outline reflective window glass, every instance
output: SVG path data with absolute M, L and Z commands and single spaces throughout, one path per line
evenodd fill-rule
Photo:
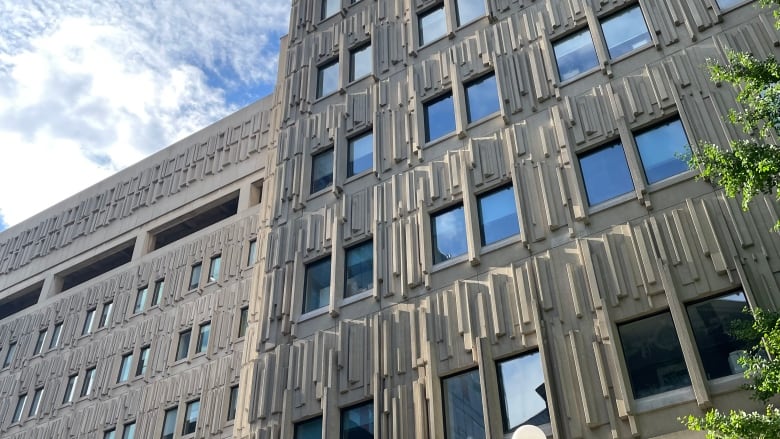
M 125 424 L 123 431 L 122 439 L 134 439 L 135 437 L 135 433 L 136 425 L 134 421 L 133 423 Z
M 103 438 L 106 439 L 115 439 L 115 429 L 110 429 L 112 430 L 105 431 L 104 434 Z
M 227 415 L 227 421 L 234 420 L 236 415 L 238 395 L 238 391 L 239 387 L 237 386 L 232 386 L 230 389 L 228 404 Z
M 306 266 L 305 282 L 303 306 L 303 314 L 320 308 L 329 305 L 330 291 L 331 262 L 330 257 L 327 257 L 311 263 Z
M 121 358 L 120 368 L 117 380 L 118 383 L 124 382 L 128 380 L 133 358 L 133 354 L 126 354 Z
M 419 15 L 418 24 L 419 29 L 420 47 L 430 43 L 443 36 L 447 33 L 447 27 L 445 14 L 443 4 Z
M 579 75 L 592 69 L 598 65 L 598 60 L 590 31 L 586 28 L 555 43 L 553 47 L 557 63 L 560 80 L 565 81 Z
M 82 385 L 80 396 L 83 397 L 90 395 L 92 392 L 94 384 L 95 372 L 97 370 L 93 367 L 85 371 L 84 381 Z
M 322 439 L 322 417 L 318 417 L 302 422 L 296 423 L 294 427 L 294 439 Z
M 175 431 L 176 420 L 177 416 L 177 408 L 175 407 L 165 411 L 164 418 L 163 427 L 161 437 L 161 439 L 173 439 Z
M 450 208 L 432 215 L 431 220 L 433 248 L 433 263 L 437 264 L 466 253 L 468 249 L 467 244 L 464 210 L 462 204 L 457 206 Z
M 208 280 L 208 282 L 215 282 L 219 280 L 220 271 L 221 263 L 221 255 L 217 255 L 219 256 L 212 257 L 210 261 Z
M 34 393 L 28 413 L 28 417 L 33 417 L 37 415 L 40 407 L 40 402 L 42 397 L 43 391 L 43 387 L 35 389 Z
M 451 92 L 423 104 L 425 132 L 425 141 L 430 142 L 454 131 L 456 127 L 453 99 Z
M 21 421 L 22 416 L 25 403 L 27 398 L 27 394 L 23 394 L 18 397 L 17 402 L 12 418 L 11 423 L 17 423 Z
M 243 307 L 240 311 L 239 322 L 238 337 L 245 337 L 248 325 L 248 307 Z
M 467 119 L 469 123 L 476 121 L 495 113 L 500 110 L 498 92 L 495 75 L 491 73 L 469 83 L 465 86 L 466 96 Z
M 47 330 L 41 330 L 43 331 L 39 331 L 34 350 L 34 355 L 38 355 L 38 354 L 42 353 L 44 344 L 45 338 L 47 334 Z
M 338 83 L 339 67 L 337 61 L 333 61 L 323 65 L 318 68 L 317 97 L 318 98 L 334 93 L 338 88 Z
M 73 401 L 76 386 L 78 377 L 77 375 L 71 375 L 68 379 L 63 397 L 63 403 L 68 403 Z
M 457 11 L 458 26 L 461 26 L 477 19 L 485 15 L 485 6 L 483 0 L 456 0 L 455 4 Z
M 149 357 L 150 346 L 146 346 L 141 348 L 139 355 L 139 360 L 136 367 L 136 371 L 135 375 L 138 376 L 143 375 L 146 373 Z
M 747 3 L 747 0 L 716 0 L 718 5 L 720 9 L 728 9 L 744 3 Z
M 610 58 L 617 58 L 632 51 L 645 46 L 652 42 L 645 20 L 639 6 L 634 6 L 611 16 L 602 21 L 601 25 L 605 40 L 607 45 Z
M 199 325 L 199 330 L 198 337 L 196 345 L 196 353 L 206 352 L 208 345 L 210 334 L 210 322 Z
M 54 327 L 52 336 L 49 345 L 49 349 L 52 349 L 58 347 L 59 345 L 60 338 L 62 329 L 62 323 L 57 323 Z
M 13 360 L 17 346 L 15 342 L 9 344 L 3 363 L 3 368 L 6 368 L 10 366 Z
M 191 273 L 189 283 L 189 290 L 193 290 L 199 286 L 201 271 L 201 263 L 197 263 L 191 267 Z
M 247 265 L 250 266 L 254 264 L 256 260 L 257 246 L 257 241 L 258 240 L 254 239 L 250 241 L 249 242 L 249 246 L 247 260 Z
M 310 192 L 313 194 L 330 187 L 333 181 L 333 149 L 328 149 L 328 150 L 312 155 L 311 185 Z
M 550 422 L 549 414 L 540 354 L 537 352 L 528 354 L 502 361 L 497 364 L 501 394 L 504 429 L 507 432 L 526 424 L 539 426 Z
M 368 402 L 360 405 L 342 410 L 341 419 L 341 439 L 370 439 L 374 437 L 374 411 L 372 402 Z
M 113 302 L 108 302 L 103 305 L 100 318 L 98 324 L 98 328 L 103 328 L 109 325 L 113 307 Z
M 178 361 L 184 359 L 188 356 L 188 351 L 190 342 L 191 334 L 191 330 L 187 330 L 179 334 L 179 338 L 177 348 L 176 356 L 175 360 Z
M 95 317 L 96 309 L 93 308 L 87 311 L 84 322 L 82 328 L 82 335 L 86 335 L 91 333 L 94 317 Z
M 321 9 L 321 19 L 327 18 L 335 14 L 339 11 L 340 7 L 340 0 L 322 0 Z
M 155 282 L 153 294 L 151 304 L 150 306 L 156 306 L 160 304 L 161 299 L 164 287 L 164 278 Z
M 144 287 L 146 288 L 139 289 L 137 292 L 136 298 L 133 311 L 135 313 L 139 313 L 144 310 L 145 305 L 147 297 L 148 288 Z
M 185 417 L 182 429 L 182 435 L 190 434 L 195 433 L 199 412 L 200 403 L 198 399 L 187 403 L 185 413 Z
M 485 439 L 485 431 L 480 382 L 477 369 L 442 379 L 442 390 L 444 403 L 445 435 L 448 439 L 468 438 L 473 439 Z
M 689 154 L 688 141 L 680 119 L 673 119 L 645 130 L 635 135 L 635 140 L 648 183 L 652 184 L 688 170 L 688 166 L 683 157 Z
M 481 239 L 484 246 L 501 240 L 511 236 L 519 234 L 520 230 L 515 201 L 513 186 L 509 185 L 479 196 L 478 199 Z
M 369 240 L 364 243 L 348 248 L 345 252 L 345 288 L 344 297 L 349 297 L 373 288 L 373 242 Z
M 354 49 L 350 53 L 350 75 L 349 80 L 354 81 L 368 75 L 370 75 L 373 71 L 372 48 L 370 44 Z
M 590 205 L 595 205 L 632 191 L 634 187 L 622 144 L 617 142 L 585 153 L 579 156 L 579 161 L 588 201 Z
M 348 141 L 348 160 L 347 175 L 350 176 L 356 175 L 373 168 L 373 134 L 369 132 Z

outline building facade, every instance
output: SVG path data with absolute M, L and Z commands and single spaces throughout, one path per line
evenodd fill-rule
M 694 438 L 676 418 L 712 408 L 754 408 L 735 360 L 743 346 L 728 336 L 730 322 L 743 318 L 744 306 L 778 309 L 780 236 L 772 231 L 780 206 L 770 198 L 756 200 L 748 213 L 688 169 L 681 157 L 702 139 L 723 144 L 744 134 L 722 120 L 734 104 L 734 90 L 708 81 L 707 59 L 722 60 L 727 49 L 748 50 L 761 57 L 777 55 L 780 38 L 770 12 L 743 1 L 293 0 L 289 34 L 283 40 L 275 93 L 0 234 L 0 436 L 11 438 L 418 438 L 508 438 L 519 425 L 536 425 L 550 438 Z

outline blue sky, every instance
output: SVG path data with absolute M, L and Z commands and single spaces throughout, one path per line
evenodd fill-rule
M 271 92 L 276 78 L 279 39 L 288 31 L 289 0 L 226 0 L 220 2 L 193 0 L 0 0 L 0 221 L 0 229 L 11 226 L 97 182 Z

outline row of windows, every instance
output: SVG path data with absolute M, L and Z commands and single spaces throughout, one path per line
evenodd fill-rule
M 178 338 L 176 352 L 174 360 L 181 361 L 189 358 L 191 350 L 196 355 L 207 352 L 211 333 L 211 322 L 207 321 L 197 325 L 197 337 L 194 346 L 192 346 L 192 335 L 193 329 L 188 329 L 179 333 Z M 248 323 L 248 308 L 243 306 L 240 310 L 237 332 L 237 338 L 243 338 L 246 334 Z
M 349 298 L 370 291 L 373 287 L 373 242 L 369 240 L 345 249 L 344 289 L 343 298 Z M 328 306 L 330 301 L 331 261 L 329 256 L 307 264 L 305 272 L 303 304 L 302 313 L 307 313 Z
M 48 344 L 48 349 L 50 350 L 59 347 L 61 336 L 63 323 L 58 323 L 54 325 Z M 33 355 L 38 355 L 42 354 L 46 345 L 46 340 L 49 335 L 48 328 L 43 330 L 39 331 L 33 351 Z M 2 364 L 2 368 L 6 368 L 10 366 L 13 361 L 16 354 L 17 346 L 16 342 L 9 343 Z

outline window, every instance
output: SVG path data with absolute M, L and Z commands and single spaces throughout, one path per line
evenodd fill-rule
M 557 42 L 553 46 L 553 50 L 556 58 L 560 80 L 565 81 L 590 70 L 598 66 L 598 60 L 592 38 L 589 29 L 586 28 Z
M 448 260 L 463 254 L 467 253 L 467 245 L 464 210 L 463 205 L 460 204 L 432 215 L 431 219 L 433 252 L 433 263 L 437 264 Z
M 83 325 L 82 330 L 82 335 L 86 335 L 90 334 L 92 330 L 92 326 L 94 318 L 96 311 L 94 308 L 87 311 Z
M 549 413 L 544 384 L 544 378 L 541 363 L 541 357 L 537 351 L 497 363 L 504 427 L 504 432 L 509 432 L 522 425 L 529 424 L 539 426 L 550 422 Z
M 691 385 L 690 380 L 671 315 L 668 311 L 631 322 L 618 325 L 618 331 L 631 386 L 635 398 L 641 398 Z
M 115 429 L 111 429 L 104 432 L 104 434 L 103 438 L 106 439 L 115 439 Z
M 15 342 L 9 344 L 8 349 L 6 353 L 5 358 L 3 362 L 3 368 L 6 368 L 10 366 L 14 358 L 16 349 L 17 346 Z
M 129 378 L 130 371 L 133 359 L 132 352 L 123 356 L 121 360 L 119 374 L 118 372 L 117 383 L 121 383 L 127 381 Z
M 178 361 L 184 359 L 188 356 L 188 353 L 191 335 L 191 330 L 187 330 L 180 333 L 177 348 L 175 360 Z
M 240 311 L 238 333 L 238 337 L 245 337 L 248 325 L 248 307 L 242 307 Z
M 362 404 L 342 410 L 341 421 L 341 439 L 366 439 L 374 437 L 374 416 L 373 401 Z
M 322 439 L 322 417 L 318 417 L 309 420 L 297 423 L 294 426 L 294 439 Z
M 72 402 L 73 400 L 78 377 L 77 375 L 71 375 L 68 379 L 62 401 L 63 404 Z
M 87 369 L 85 373 L 84 382 L 81 389 L 80 396 L 83 397 L 88 396 L 92 393 L 94 382 L 94 378 L 96 369 L 94 368 Z
M 746 2 L 746 0 L 716 0 L 719 7 L 722 10 L 731 8 Z
M 318 67 L 317 86 L 316 97 L 319 98 L 326 96 L 333 93 L 338 89 L 339 71 L 338 61 L 334 60 Z
M 175 407 L 165 410 L 163 426 L 161 437 L 163 439 L 173 439 L 175 431 L 175 427 L 178 409 Z
M 137 364 L 136 369 L 135 375 L 138 376 L 144 375 L 146 372 L 149 356 L 150 346 L 146 346 L 141 348 L 139 355 L 139 360 Z
M 442 388 L 444 408 L 445 428 L 445 435 L 448 439 L 485 437 L 485 431 L 480 382 L 478 370 L 474 369 L 470 371 L 442 379 Z
M 633 183 L 622 145 L 619 141 L 587 152 L 579 156 L 579 161 L 588 201 L 591 206 L 617 197 L 633 190 Z
M 328 150 L 312 155 L 312 164 L 311 187 L 310 192 L 313 194 L 328 188 L 333 183 L 333 149 L 328 149 Z
M 456 0 L 455 4 L 457 12 L 457 19 L 458 26 L 462 26 L 483 16 L 486 14 L 483 0 Z
M 145 287 L 138 290 L 137 293 L 133 311 L 135 314 L 139 313 L 144 310 L 147 297 L 148 289 L 149 288 Z
M 164 287 L 164 279 L 161 279 L 155 282 L 154 287 L 152 298 L 150 306 L 158 306 L 160 303 Z
M 39 331 L 38 337 L 37 337 L 33 355 L 37 355 L 42 353 L 45 339 L 47 334 L 47 330 L 41 330 L 43 331 Z
M 12 424 L 20 422 L 22 417 L 24 407 L 27 398 L 27 394 L 19 395 L 17 402 L 13 415 L 11 422 Z
M 349 81 L 351 82 L 371 74 L 373 70 L 372 48 L 370 44 L 367 44 L 350 51 L 350 70 Z
M 607 46 L 610 58 L 617 58 L 625 54 L 633 51 L 650 43 L 651 39 L 649 32 L 640 7 L 637 5 L 633 7 L 625 9 L 605 19 L 601 24 L 602 29 Z
M 494 72 L 468 83 L 465 87 L 466 99 L 467 119 L 469 123 L 476 121 L 500 111 L 498 91 Z
M 327 18 L 335 14 L 339 11 L 340 5 L 339 6 L 340 0 L 322 0 L 321 9 L 321 14 L 320 18 L 323 19 Z
M 135 439 L 135 434 L 136 424 L 137 423 L 133 422 L 124 425 L 122 439 Z
M 425 132 L 425 143 L 430 142 L 456 130 L 454 107 L 452 93 L 448 92 L 447 94 L 425 103 L 423 105 Z
M 743 291 L 736 292 L 688 305 L 687 312 L 701 360 L 707 379 L 713 379 L 743 372 L 742 366 L 737 363 L 737 359 L 743 351 L 748 349 L 750 344 L 736 338 L 730 333 L 734 324 L 740 321 L 751 321 L 750 315 L 742 312 L 748 305 Z
M 370 240 L 347 249 L 345 253 L 345 287 L 344 298 L 350 297 L 373 288 L 373 242 Z
M 487 245 L 502 240 L 511 236 L 519 234 L 520 230 L 516 208 L 513 186 L 508 185 L 478 196 L 478 202 L 480 229 L 482 245 Z
M 113 306 L 113 302 L 108 302 L 103 305 L 101 312 L 101 315 L 98 324 L 98 328 L 103 328 L 108 326 L 112 312 Z
M 200 282 L 201 268 L 202 264 L 199 262 L 191 267 L 191 271 L 189 283 L 189 290 L 192 290 L 198 287 Z
M 209 269 L 208 282 L 216 282 L 219 280 L 221 261 L 221 255 L 218 255 L 211 258 L 210 263 Z
M 347 176 L 350 177 L 356 175 L 373 168 L 373 133 L 369 132 L 348 141 L 348 163 Z
M 447 27 L 445 14 L 443 4 L 442 4 L 427 11 L 419 15 L 418 21 L 419 35 L 419 42 L 420 46 L 426 45 L 438 39 L 447 33 Z
M 200 404 L 199 400 L 195 400 L 190 402 L 186 404 L 185 417 L 184 422 L 182 430 L 182 435 L 185 435 L 195 433 L 196 429 L 197 421 L 199 413 L 199 408 Z
M 59 323 L 54 326 L 54 327 L 52 336 L 49 345 L 49 349 L 51 349 L 55 348 L 59 346 L 60 339 L 63 323 Z
M 258 240 L 254 239 L 249 241 L 249 246 L 247 258 L 247 265 L 249 266 L 254 265 L 256 259 L 257 245 L 257 241 Z
M 327 257 L 311 263 L 306 266 L 303 305 L 303 314 L 326 306 L 329 304 L 330 292 L 331 259 Z
M 208 345 L 210 333 L 210 322 L 207 322 L 200 325 L 199 328 L 198 337 L 196 347 L 196 354 L 206 352 Z
M 43 387 L 35 389 L 31 403 L 28 413 L 28 417 L 32 417 L 37 416 L 40 406 L 40 402 L 42 397 L 43 391 Z
M 634 136 L 647 181 L 650 184 L 660 181 L 688 170 L 687 163 L 681 158 L 689 154 L 688 141 L 681 122 L 678 117 L 640 132 Z
M 238 385 L 230 387 L 229 396 L 227 412 L 227 420 L 230 421 L 235 419 L 237 407 L 238 391 Z

